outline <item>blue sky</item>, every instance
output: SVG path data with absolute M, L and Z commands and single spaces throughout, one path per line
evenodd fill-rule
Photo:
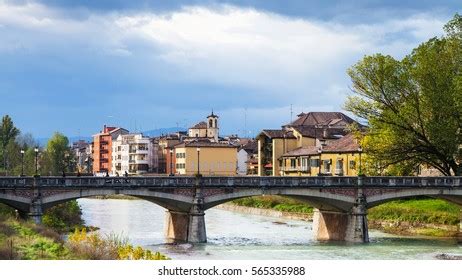
M 90 135 L 99 131 L 104 124 L 122 126 L 132 130 L 143 130 L 180 125 L 185 128 L 201 120 L 213 109 L 220 117 L 222 134 L 236 133 L 254 135 L 263 128 L 276 128 L 290 120 L 290 107 L 292 103 L 294 115 L 302 111 L 341 110 L 346 97 L 351 91 L 346 69 L 366 55 L 380 52 L 401 58 L 421 42 L 442 34 L 442 26 L 457 12 L 461 13 L 460 1 L 271 1 L 265 0 L 241 1 L 121 1 L 98 0 L 72 1 L 45 0 L 41 1 L 0 1 L 0 115 L 9 114 L 21 130 L 37 137 L 46 137 L 59 130 L 69 136 Z

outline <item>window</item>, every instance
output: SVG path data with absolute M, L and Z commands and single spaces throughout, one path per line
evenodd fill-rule
M 296 167 L 296 159 L 291 159 L 290 161 L 290 165 L 291 169 L 295 169 Z
M 343 175 L 343 159 L 340 159 L 336 161 L 336 168 L 335 173 L 338 175 Z
M 323 165 L 324 173 L 331 173 L 331 170 L 332 160 L 323 160 Z
M 308 158 L 304 157 L 305 158 L 301 158 L 301 167 L 303 171 L 308 171 L 309 169 L 309 165 L 308 165 L 309 163 Z
M 310 166 L 315 167 L 319 167 L 319 159 L 310 159 Z
M 354 160 L 350 160 L 349 163 L 349 169 L 356 169 L 356 161 Z

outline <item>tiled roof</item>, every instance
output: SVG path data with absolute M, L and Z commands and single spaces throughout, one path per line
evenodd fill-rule
M 317 128 L 311 127 L 301 126 L 292 128 L 299 132 L 302 136 L 320 139 L 335 139 L 339 138 L 339 136 L 345 135 L 349 132 L 344 128 Z
M 188 143 L 184 142 L 174 146 L 176 147 L 174 148 L 189 147 L 209 147 L 228 148 L 237 148 L 236 146 L 228 144 L 223 143 L 219 143 L 207 141 L 193 141 Z
M 254 140 L 250 140 L 245 144 L 240 146 L 239 150 L 245 150 L 246 152 L 253 153 L 257 153 L 258 146 L 258 142 Z
M 301 156 L 318 155 L 318 147 L 312 146 L 308 147 L 301 147 L 290 151 L 282 155 L 282 157 Z
M 311 112 L 307 113 L 302 113 L 298 115 L 299 118 L 286 126 L 291 126 L 295 127 L 300 126 L 305 126 L 326 125 L 333 125 L 341 121 L 343 121 L 348 124 L 354 123 L 355 121 L 346 115 L 340 112 Z
M 323 152 L 328 152 L 332 153 L 339 152 L 357 152 L 360 147 L 360 146 L 352 133 L 350 133 L 341 138 L 337 140 L 332 142 L 328 145 L 323 148 Z
M 193 129 L 206 129 L 207 127 L 207 123 L 203 121 L 200 122 L 196 124 L 192 127 L 190 128 Z
M 263 134 L 270 138 L 296 138 L 292 135 L 294 134 L 290 131 L 282 130 L 283 129 L 278 130 L 264 129 L 266 130 L 261 130 L 263 131 L 259 134 Z

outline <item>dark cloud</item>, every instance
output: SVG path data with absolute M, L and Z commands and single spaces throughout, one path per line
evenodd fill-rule
M 39 0 L 39 2 L 56 7 L 67 8 L 83 8 L 93 10 L 111 11 L 118 10 L 142 10 L 158 12 L 166 12 L 176 10 L 184 6 L 191 6 L 195 5 L 208 6 L 227 4 L 243 7 L 249 7 L 272 12 L 289 16 L 306 17 L 324 19 L 337 19 L 351 22 L 368 21 L 374 21 L 384 17 L 395 16 L 403 16 L 415 13 L 430 11 L 435 12 L 448 13 L 452 14 L 461 10 L 460 1 L 454 0 L 440 0 L 442 1 L 428 0 L 411 1 L 393 0 L 384 1 L 374 0 L 359 0 L 355 1 L 335 0 L 287 0 L 283 1 L 269 0 L 229 0 L 225 1 L 213 0 L 170 0 L 166 1 L 158 0 L 134 0 L 130 1 L 122 0 L 82 0 L 78 1 L 72 0 Z

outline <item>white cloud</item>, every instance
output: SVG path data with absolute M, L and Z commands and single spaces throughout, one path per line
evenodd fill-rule
M 63 14 L 61 10 L 34 3 L 14 6 L 0 1 L 0 52 L 22 51 L 39 52 L 62 48 L 75 51 L 72 55 L 78 55 L 85 51 L 85 55 L 104 55 L 119 59 L 129 59 L 142 58 L 143 64 L 136 67 L 147 73 L 165 66 L 166 77 L 160 77 L 168 82 L 193 82 L 245 89 L 261 93 L 263 98 L 274 98 L 276 103 L 287 99 L 287 104 L 274 105 L 280 109 L 262 108 L 253 111 L 269 119 L 287 110 L 286 105 L 292 103 L 305 108 L 340 108 L 349 84 L 345 69 L 367 54 L 381 52 L 401 57 L 424 40 L 442 34 L 442 26 L 447 19 L 427 14 L 421 14 L 402 19 L 392 18 L 387 21 L 368 25 L 358 24 L 346 25 L 333 22 L 287 17 L 254 9 L 231 6 L 210 7 L 186 7 L 180 10 L 161 14 L 141 12 L 131 12 L 127 14 L 111 13 L 90 13 L 85 17 L 72 18 Z

